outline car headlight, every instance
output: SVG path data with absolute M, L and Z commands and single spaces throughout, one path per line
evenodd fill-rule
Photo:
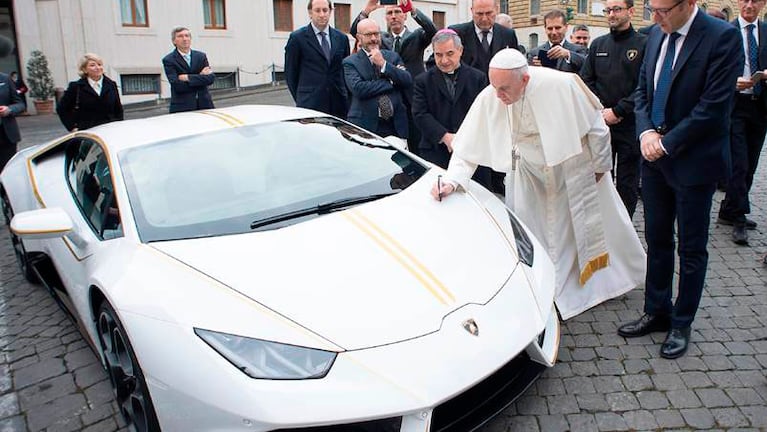
M 291 380 L 321 378 L 328 373 L 338 353 L 268 341 L 194 328 L 195 333 L 221 355 L 250 377 L 260 379 L 276 379 Z
M 534 258 L 534 247 L 532 242 L 526 232 L 526 231 L 518 220 L 508 209 L 507 212 L 513 231 L 519 259 L 528 266 L 532 267 Z

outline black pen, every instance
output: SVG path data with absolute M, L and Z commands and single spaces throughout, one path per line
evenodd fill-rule
M 441 175 L 438 175 L 437 180 L 438 197 L 438 201 L 440 201 L 440 203 L 442 199 L 441 184 Z

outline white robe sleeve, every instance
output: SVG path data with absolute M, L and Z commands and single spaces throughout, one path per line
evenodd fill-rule
M 464 190 L 468 190 L 468 186 L 471 179 L 478 166 L 478 165 L 460 158 L 453 154 L 451 158 L 445 179 L 456 187 L 461 186 Z
M 591 154 L 591 161 L 594 173 L 604 173 L 612 170 L 612 153 L 610 139 L 610 133 L 609 128 L 604 121 L 603 117 L 599 115 L 586 135 L 587 146 Z

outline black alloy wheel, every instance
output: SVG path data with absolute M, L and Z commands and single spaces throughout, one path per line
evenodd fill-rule
M 20 272 L 28 282 L 35 284 L 39 282 L 37 275 L 31 265 L 29 257 L 20 238 L 13 233 L 10 229 L 10 223 L 14 214 L 13 210 L 5 193 L 3 192 L 1 197 L 2 205 L 2 210 L 6 225 L 8 229 L 14 252 Z
M 128 425 L 129 430 L 139 432 L 160 432 L 159 424 L 156 415 L 143 374 L 127 335 L 112 306 L 104 300 L 99 307 L 97 322 L 98 341 L 113 388 L 118 405 Z

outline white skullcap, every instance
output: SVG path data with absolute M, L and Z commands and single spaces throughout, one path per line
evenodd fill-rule
M 525 56 L 517 50 L 512 48 L 505 48 L 494 55 L 489 64 L 489 68 L 502 69 L 515 69 L 528 65 Z

